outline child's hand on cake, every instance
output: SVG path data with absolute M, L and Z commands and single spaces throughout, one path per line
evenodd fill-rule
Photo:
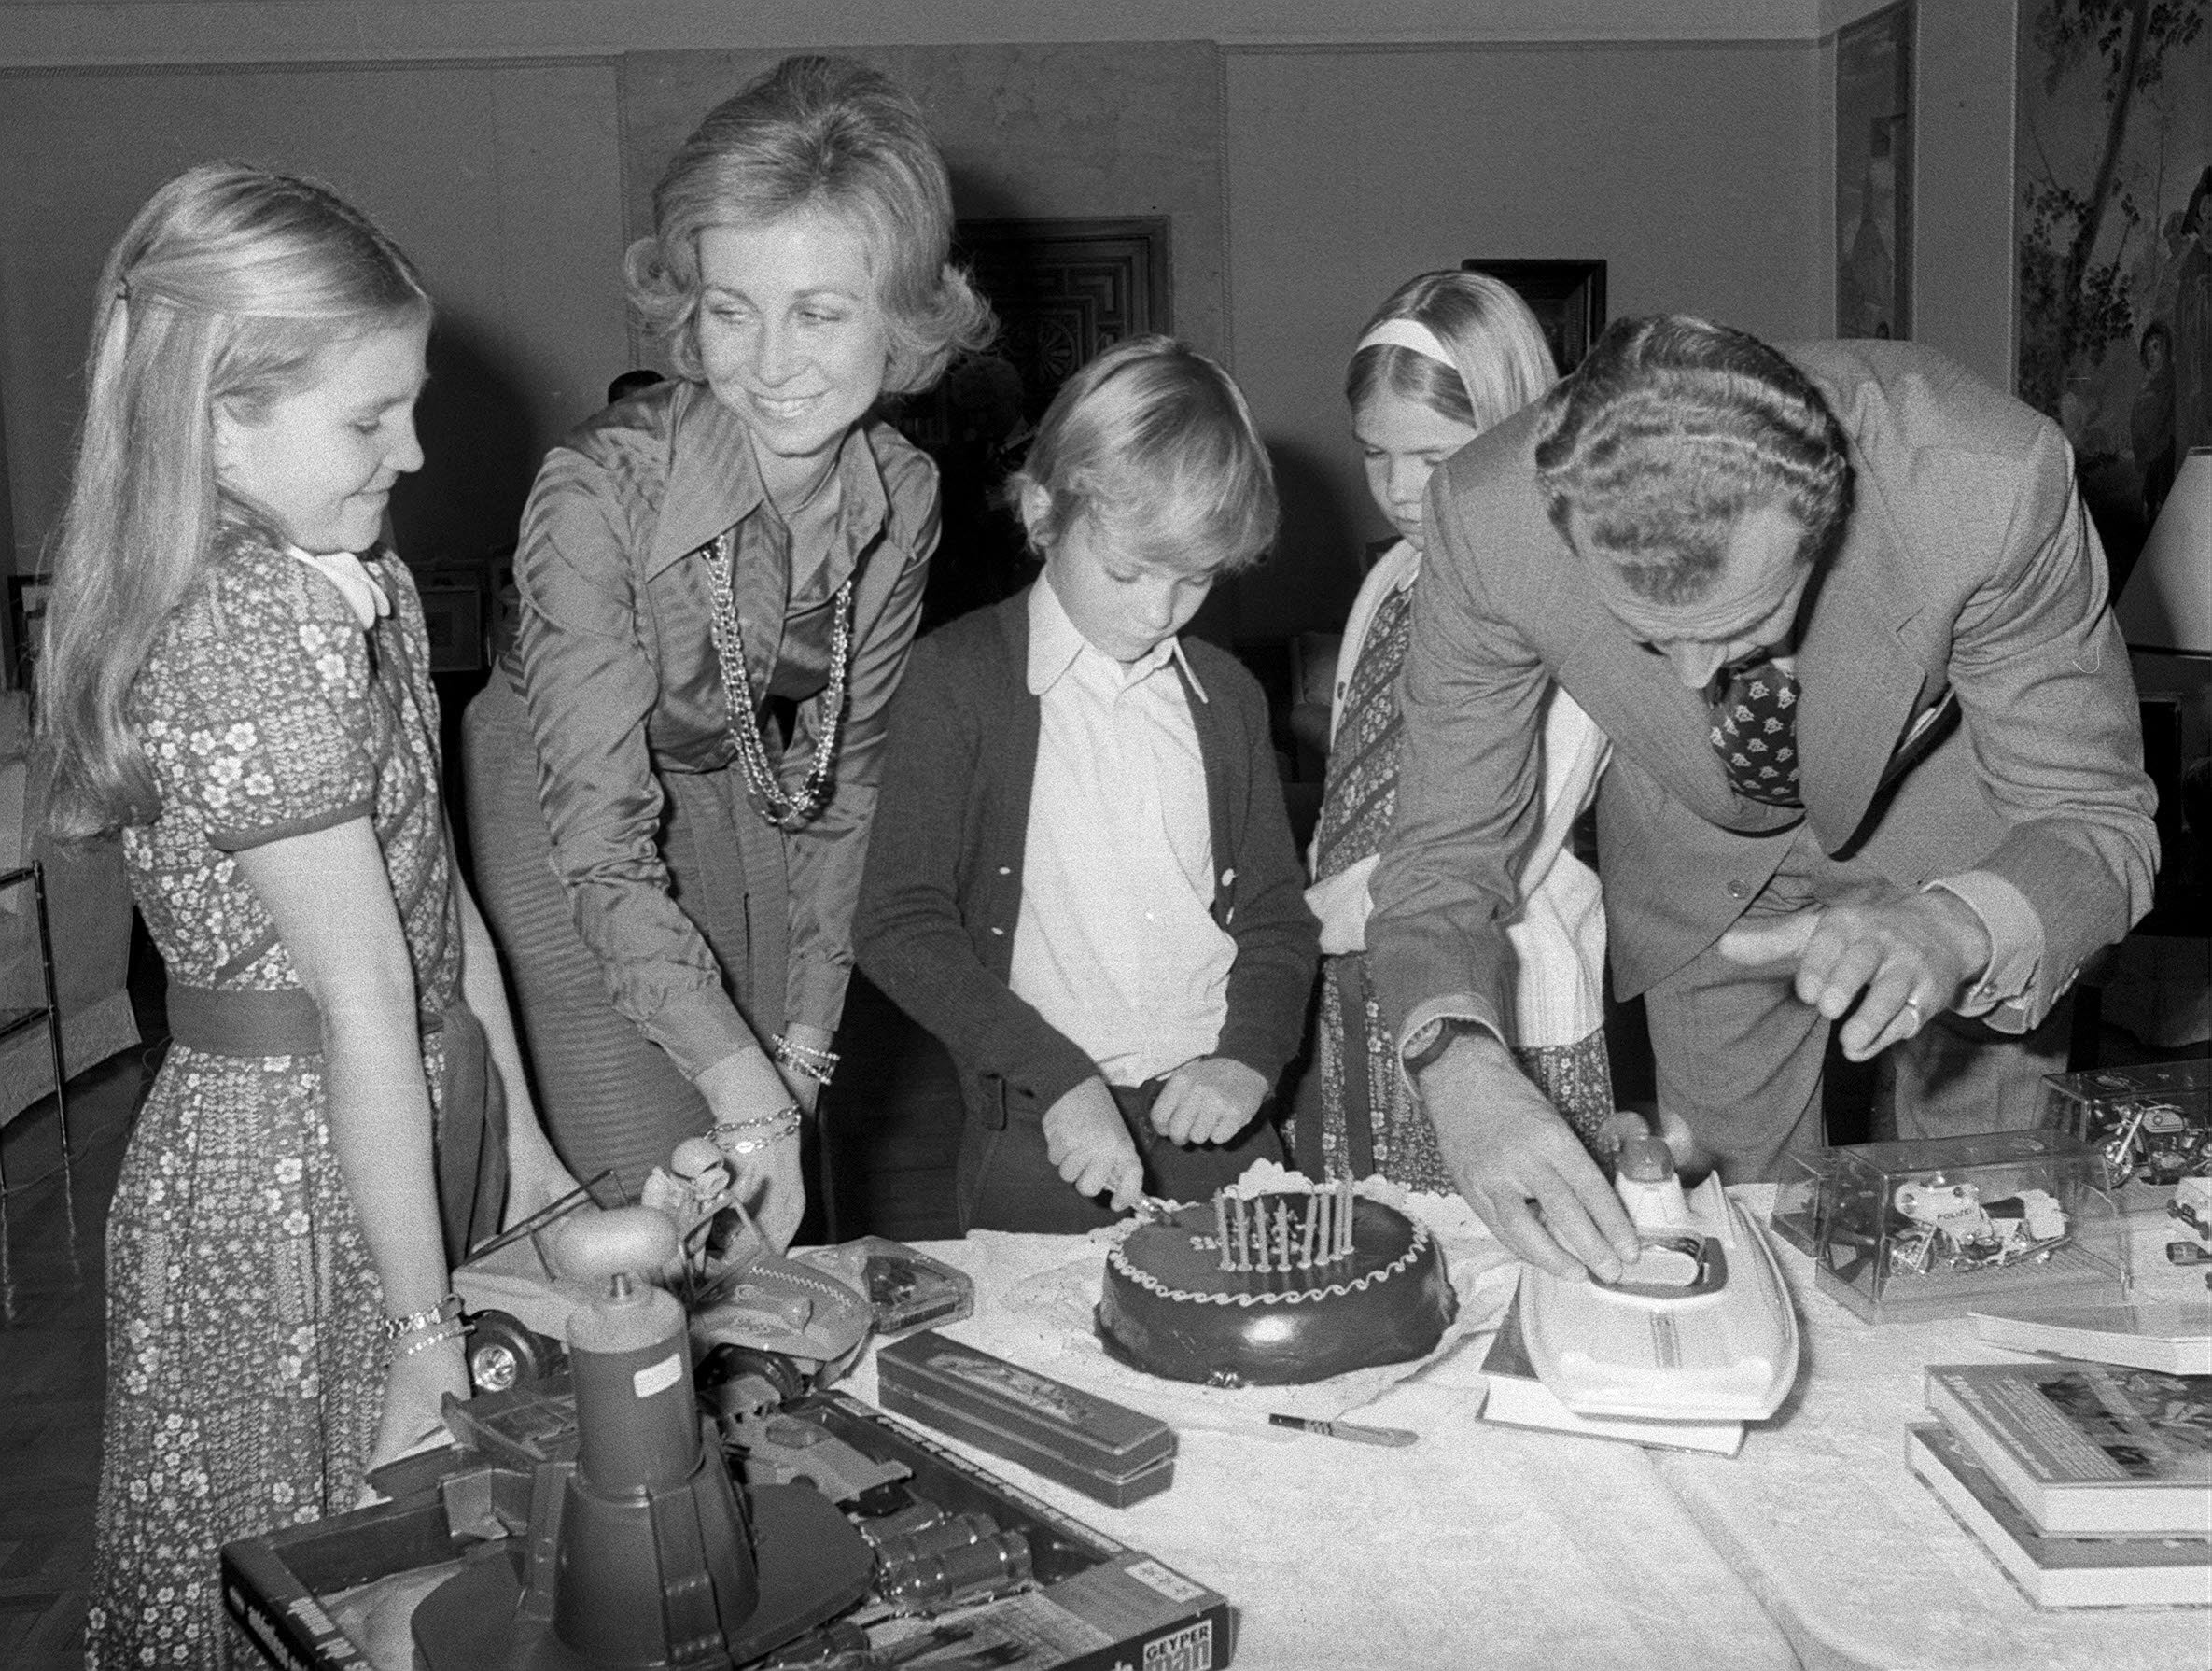
M 1228 1057 L 1206 1057 L 1193 1060 L 1169 1073 L 1149 1116 L 1155 1130 L 1178 1145 L 1187 1147 L 1229 1142 L 1252 1120 L 1267 1092 L 1267 1080 L 1254 1069 Z
M 1062 1178 L 1086 1199 L 1107 1193 L 1116 1212 L 1133 1209 L 1142 1199 L 1142 1165 L 1112 1093 L 1102 1079 L 1093 1076 L 1083 1081 L 1060 1097 L 1042 1117 L 1048 1158 Z

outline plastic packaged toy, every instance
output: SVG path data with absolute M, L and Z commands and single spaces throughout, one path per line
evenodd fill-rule
M 1858 1145 L 1828 1151 L 1818 1176 L 1800 1186 L 1786 1215 L 1799 1233 L 1810 1232 L 1819 1285 L 1867 1321 L 1879 1323 L 1962 1314 L 1992 1301 L 2084 1305 L 2121 1302 L 2128 1294 L 2125 1229 L 2103 1187 L 2104 1162 L 2096 1149 L 2052 1132 L 2040 1130 Z
M 2173 1201 L 2176 1188 L 2186 1179 L 2212 1177 L 2212 1061 L 2192 1060 L 2048 1076 L 2044 1117 L 2047 1128 L 2079 1139 L 2099 1151 L 2104 1166 L 2103 1185 L 2123 1215 L 2162 1215 Z

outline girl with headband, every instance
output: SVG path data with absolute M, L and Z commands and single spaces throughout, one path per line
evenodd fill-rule
M 1308 901 L 1322 923 L 1323 976 L 1314 1058 L 1295 1104 L 1298 1163 L 1313 1176 L 1381 1173 L 1417 1188 L 1456 1188 L 1382 1019 L 1365 958 L 1370 878 L 1393 821 L 1401 725 L 1395 691 L 1408 644 L 1423 546 L 1422 498 L 1431 472 L 1449 456 L 1543 393 L 1558 376 L 1536 320 L 1509 287 L 1485 274 L 1455 271 L 1423 274 L 1405 284 L 1381 305 L 1356 344 L 1345 384 L 1370 493 L 1401 537 L 1367 575 L 1348 620 L 1333 690 L 1329 759 Z M 1550 694 L 1545 729 L 1544 825 L 1523 876 L 1521 915 L 1509 930 L 1519 968 L 1510 1044 L 1523 1067 L 1590 1144 L 1615 1107 L 1603 1026 L 1603 917 L 1597 877 L 1567 849 L 1568 829 L 1591 798 L 1610 745 L 1565 692 Z

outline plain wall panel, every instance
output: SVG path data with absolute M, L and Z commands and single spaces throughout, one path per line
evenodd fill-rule
M 976 218 L 1166 216 L 1171 219 L 1174 329 L 1209 354 L 1226 351 L 1226 261 L 1220 51 L 1209 42 L 1181 41 L 1128 44 L 925 46 L 858 49 L 853 55 L 888 75 L 921 106 L 952 178 L 957 216 Z M 632 237 L 651 230 L 651 190 L 674 151 L 709 109 L 783 55 L 783 49 L 630 53 L 623 61 L 625 202 Z
M 616 68 L 610 61 L 18 74 L 0 77 L 0 368 L 18 572 L 33 569 L 63 500 L 95 276 L 106 248 L 161 181 L 198 161 L 228 156 L 320 177 L 380 221 L 417 262 L 441 311 L 432 351 L 433 382 L 419 413 L 429 465 L 395 494 L 394 516 L 402 551 L 414 562 L 475 561 L 511 540 L 522 500 L 543 448 L 603 400 L 605 382 L 628 362 L 620 274 L 622 221 Z
M 1366 498 L 1341 393 L 1344 366 L 1362 320 L 1405 277 L 1474 258 L 1602 259 L 1608 262 L 1608 315 L 1694 310 L 1774 339 L 1815 336 L 1830 330 L 1823 279 L 1833 194 L 1818 130 L 1820 52 L 1812 43 L 1462 48 L 1430 50 L 1232 51 L 1225 57 L 1235 366 L 1281 470 L 1286 526 L 1274 560 L 1241 583 L 1240 637 L 1270 637 L 1340 621 L 1359 580 L 1358 548 L 1388 531 Z

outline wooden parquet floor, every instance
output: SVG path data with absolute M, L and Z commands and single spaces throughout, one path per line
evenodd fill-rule
M 78 1076 L 68 1088 L 73 1158 L 63 1166 L 52 1098 L 32 1107 L 0 1131 L 11 1192 L 0 1205 L 0 1665 L 14 1671 L 79 1671 L 91 1564 L 104 1386 L 104 1236 L 107 1213 L 129 1128 L 160 1052 L 158 1047 L 127 1052 Z

